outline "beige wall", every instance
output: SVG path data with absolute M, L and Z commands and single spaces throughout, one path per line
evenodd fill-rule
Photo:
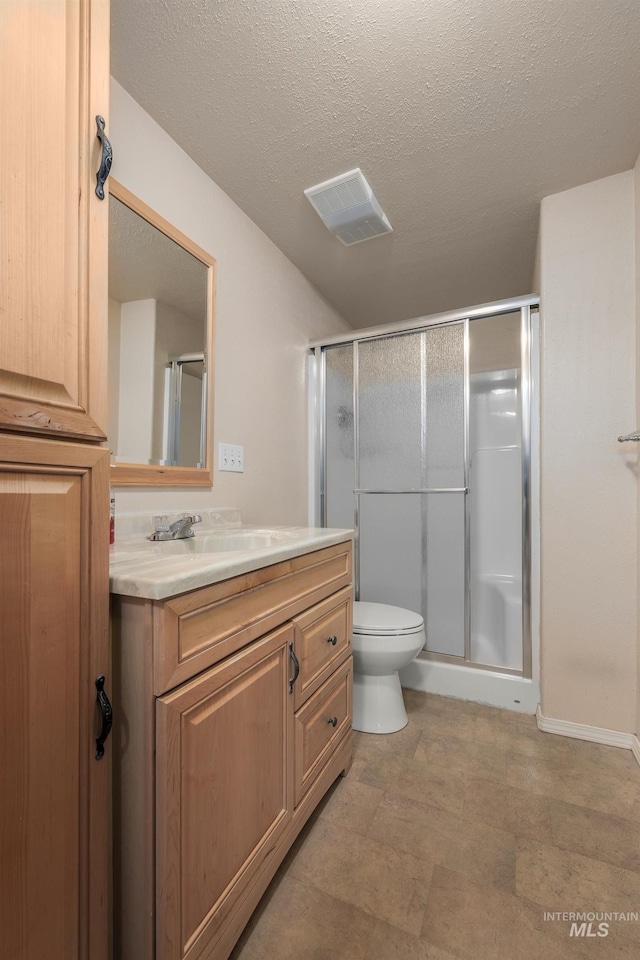
M 469 370 L 471 374 L 488 371 L 519 369 L 521 365 L 521 318 L 519 313 L 489 317 L 477 323 L 470 323 L 470 335 Z
M 151 298 L 120 303 L 120 374 L 118 388 L 118 441 L 115 453 L 120 462 L 148 462 L 152 455 L 152 430 L 154 395 L 154 357 L 156 333 L 156 300 Z M 114 447 L 110 436 L 110 448 Z
M 245 447 L 245 473 L 215 473 L 213 490 L 116 490 L 116 510 L 122 513 L 146 508 L 154 512 L 223 505 L 240 507 L 247 523 L 306 523 L 308 495 L 306 360 L 308 339 L 347 330 L 348 325 L 262 232 L 115 81 L 111 81 L 111 137 L 114 147 L 113 176 L 212 254 L 218 262 L 215 361 L 215 442 L 239 443 Z
M 541 650 L 542 711 L 545 716 L 629 732 L 636 730 L 636 452 L 617 443 L 616 436 L 634 428 L 636 416 L 633 173 L 629 171 L 546 198 L 541 205 L 541 251 L 540 255 L 542 348 L 541 399 Z

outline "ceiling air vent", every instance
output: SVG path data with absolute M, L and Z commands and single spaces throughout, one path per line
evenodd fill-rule
M 392 231 L 392 227 L 360 169 L 355 169 L 305 190 L 305 194 L 327 227 L 345 245 L 352 245 Z

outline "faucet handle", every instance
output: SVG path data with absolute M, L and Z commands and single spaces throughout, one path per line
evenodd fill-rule
M 168 515 L 154 515 L 152 518 L 154 526 L 154 533 L 165 533 L 169 531 L 170 524 Z
M 170 525 L 169 532 L 173 534 L 176 539 L 186 539 L 194 536 L 194 532 L 192 529 L 192 525 L 203 521 L 201 515 L 184 515 Z
M 202 517 L 199 515 L 185 515 L 176 522 L 181 525 L 186 529 L 190 527 L 194 524 L 202 522 Z

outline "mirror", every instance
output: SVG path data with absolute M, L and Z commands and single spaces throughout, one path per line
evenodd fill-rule
M 210 486 L 212 482 L 212 407 L 213 312 L 215 259 L 118 183 L 110 180 L 109 215 L 109 443 L 111 450 L 111 482 L 115 485 L 149 485 Z

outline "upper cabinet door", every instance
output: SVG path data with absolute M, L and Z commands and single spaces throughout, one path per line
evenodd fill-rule
M 95 195 L 96 175 L 103 155 L 96 134 L 96 115 L 108 120 L 109 46 L 109 0 L 1 0 L 0 11 L 0 429 L 98 441 L 105 439 L 107 345 L 106 332 L 108 203 Z

